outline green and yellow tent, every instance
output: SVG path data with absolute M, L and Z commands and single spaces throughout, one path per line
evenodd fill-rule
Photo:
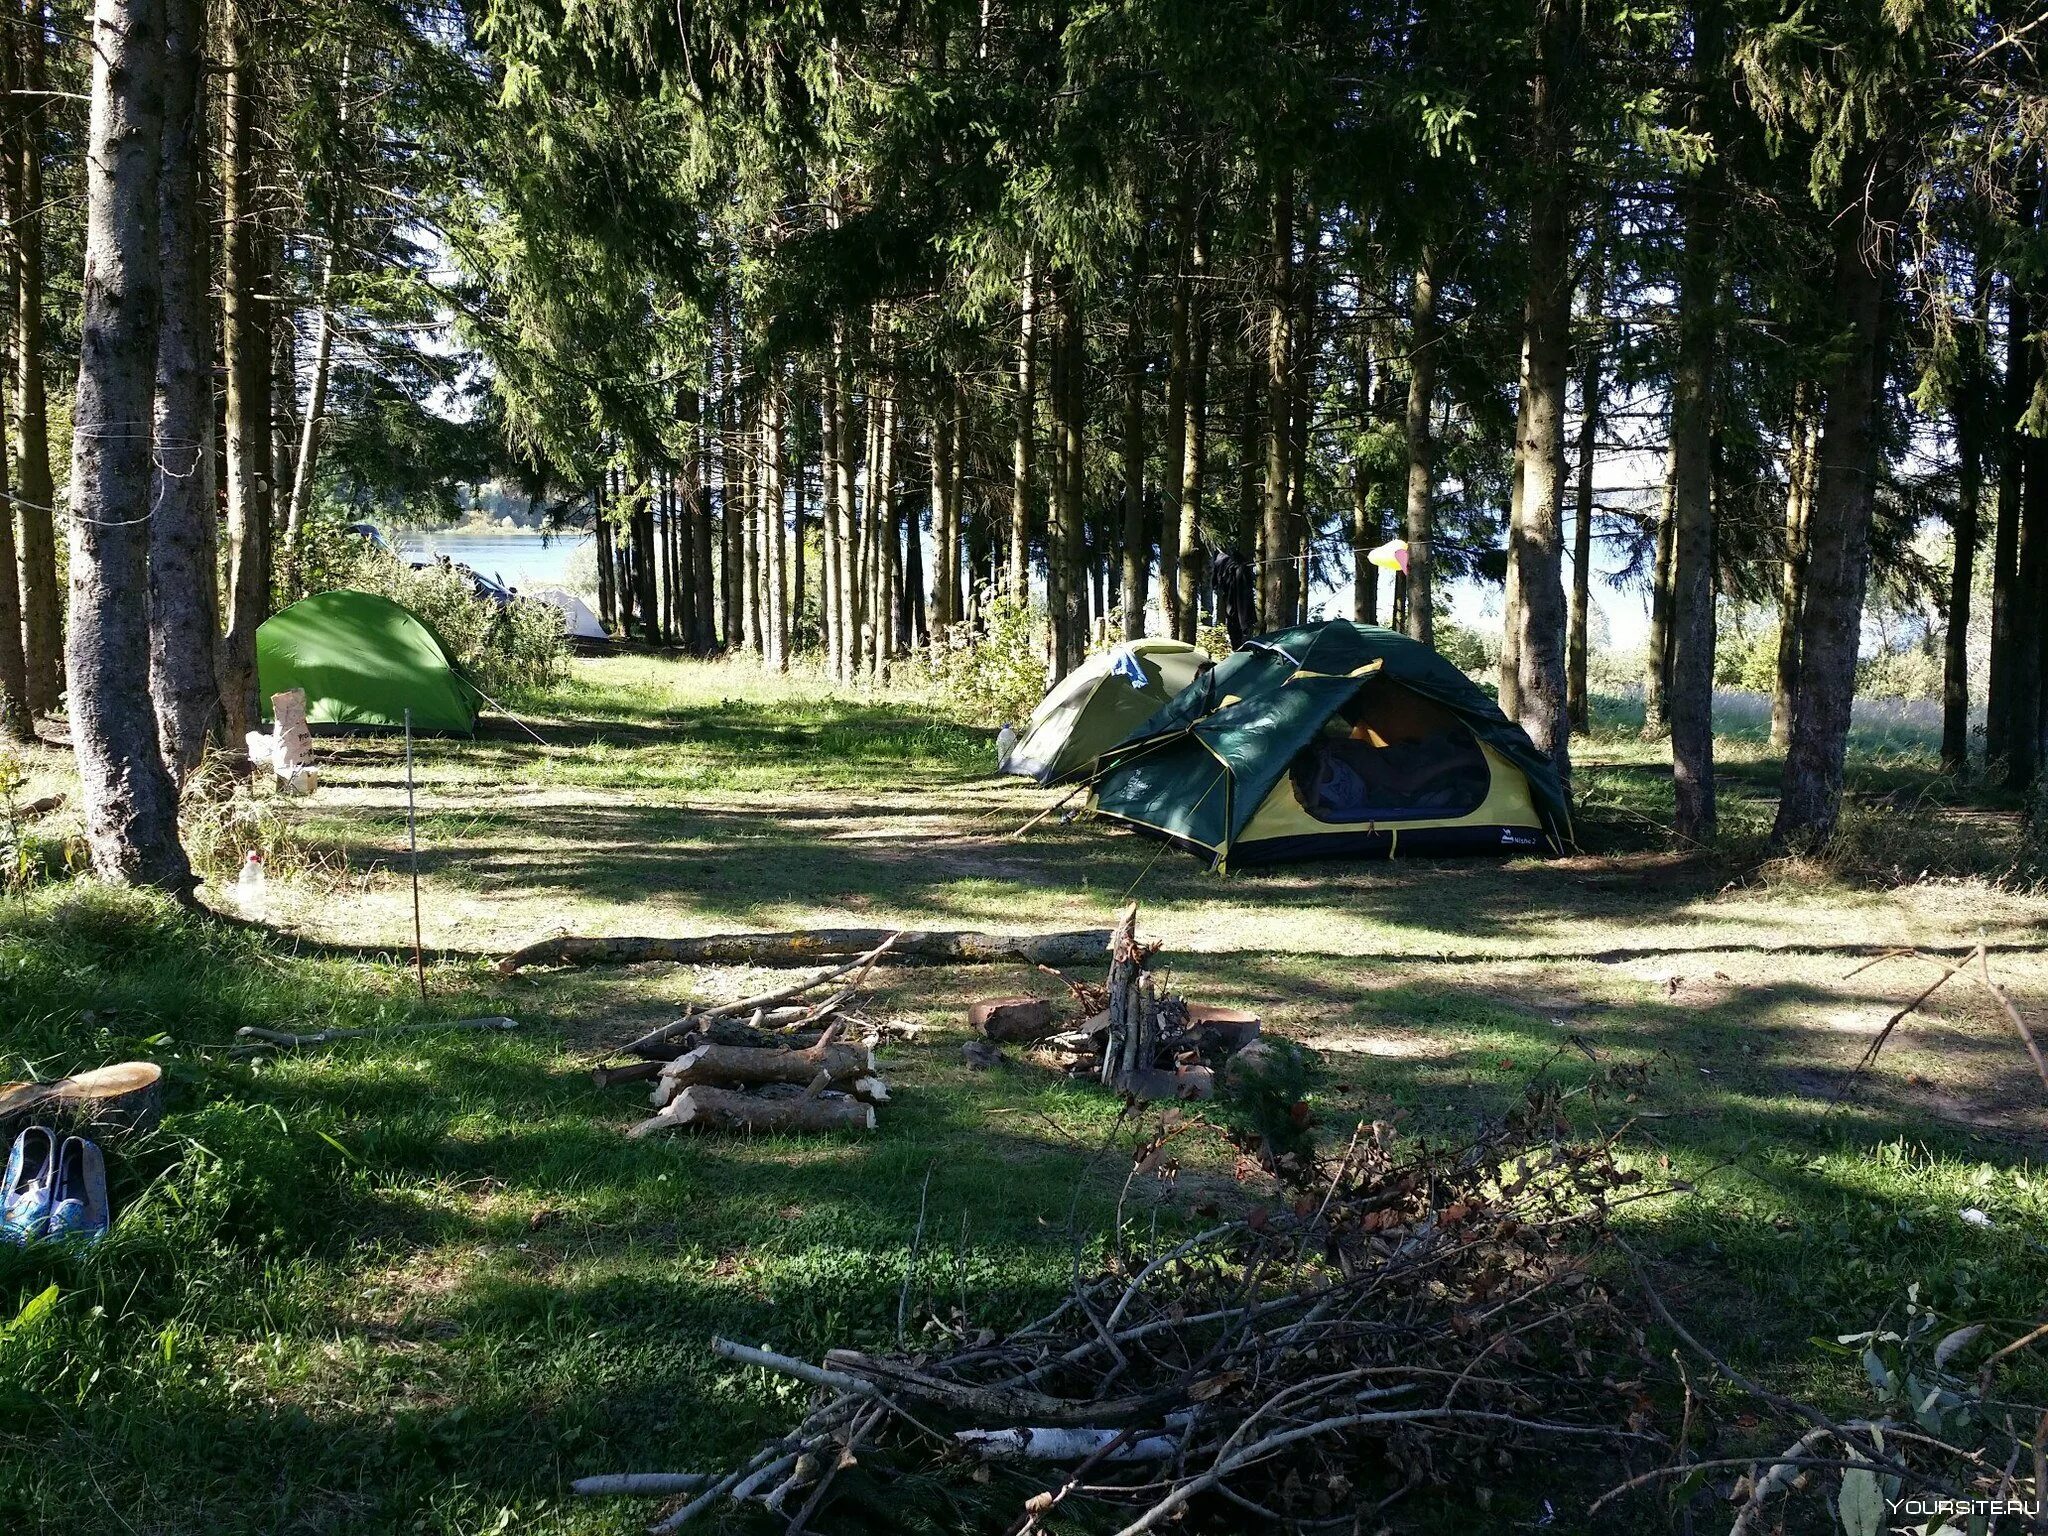
M 480 697 L 461 675 L 437 635 L 411 611 L 384 596 L 340 588 L 310 596 L 280 611 L 257 628 L 257 655 L 263 714 L 269 719 L 271 695 L 298 687 L 306 692 L 309 724 L 347 727 L 400 727 L 409 708 L 414 730 L 472 735 Z
M 1105 754 L 1090 803 L 1094 812 L 1162 836 L 1209 858 L 1218 867 L 1290 859 L 1478 851 L 1562 851 L 1571 838 L 1566 801 L 1550 762 L 1472 681 L 1430 647 L 1387 629 L 1331 619 L 1258 637 L 1194 681 L 1128 741 Z
M 1053 687 L 1034 711 L 1025 730 L 999 766 L 1002 771 L 1050 783 L 1092 771 L 1102 754 L 1130 737 L 1212 663 L 1206 651 L 1170 638 L 1125 641 L 1088 659 Z

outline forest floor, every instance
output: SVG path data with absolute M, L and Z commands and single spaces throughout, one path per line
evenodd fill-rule
M 1064 1286 L 1074 1246 L 1098 1243 L 1120 1183 L 1108 1099 L 1021 1065 L 970 1073 L 959 1057 L 969 999 L 1050 985 L 1028 966 L 877 971 L 871 1013 L 928 1026 L 882 1056 L 895 1096 L 866 1140 L 622 1140 L 640 1091 L 591 1086 L 592 1056 L 698 997 L 740 996 L 760 975 L 664 965 L 495 977 L 486 962 L 544 933 L 682 934 L 827 925 L 1060 929 L 1106 927 L 1129 896 L 1189 995 L 1248 1008 L 1318 1054 L 1317 1123 L 1338 1138 L 1363 1114 L 1450 1136 L 1507 1107 L 1540 1069 L 1574 1082 L 1615 1061 L 1650 1065 L 1632 1144 L 1692 1192 L 1626 1212 L 1678 1311 L 1778 1388 L 1853 1404 L 1861 1373 L 1809 1340 L 1870 1327 L 1917 1285 L 1920 1302 L 1961 1318 L 2035 1318 L 2048 1285 L 2048 1102 L 2008 1026 L 1979 993 L 1954 985 L 1897 1033 L 1869 1072 L 1851 1073 L 1881 1024 L 1928 979 L 1905 961 L 1850 972 L 1889 946 L 1989 946 L 1991 971 L 2038 1023 L 2048 1008 L 2047 899 L 1993 879 L 2020 856 L 2011 808 L 1963 802 L 1910 730 L 1858 737 L 1846 854 L 1826 865 L 1762 861 L 1776 762 L 1753 736 L 1722 742 L 1726 846 L 1712 856 L 1670 851 L 1667 752 L 1637 740 L 1621 712 L 1579 746 L 1582 852 L 1568 859 L 1297 865 L 1218 878 L 1181 853 L 1082 821 L 1008 835 L 1055 797 L 990 773 L 992 740 L 918 697 L 864 696 L 730 666 L 620 657 L 578 661 L 572 682 L 527 704 L 533 735 L 499 720 L 475 741 L 422 741 L 415 762 L 429 1001 L 414 992 L 402 750 L 392 740 L 323 741 L 320 795 L 277 807 L 271 832 L 288 821 L 258 931 L 197 922 L 151 902 L 59 883 L 0 905 L 0 1076 L 45 1075 L 140 1053 L 168 1063 L 171 1111 L 162 1133 L 114 1161 L 120 1228 L 89 1256 L 0 1253 L 0 1529 L 58 1533 L 638 1531 L 645 1505 L 575 1505 L 566 1484 L 588 1472 L 718 1468 L 794 1419 L 801 1393 L 707 1357 L 714 1331 L 813 1358 L 831 1345 L 888 1341 L 907 1282 L 911 1307 L 999 1326 Z M 201 1050 L 244 1025 L 362 1024 L 489 1012 L 523 1021 L 513 1035 L 407 1035 L 252 1065 Z M 1539 1497 L 1582 1503 L 1591 1491 L 1528 1480 L 1485 1513 L 1454 1503 L 1446 1530 L 1516 1530 Z M 1229 1175 L 1226 1151 L 1144 1203 L 1137 1219 L 1170 1224 Z M 970 1530 L 967 1512 L 906 1502 L 890 1529 Z M 30 795 L 63 780 L 55 755 L 30 762 Z M 1616 1529 L 1662 1524 L 1646 1505 Z

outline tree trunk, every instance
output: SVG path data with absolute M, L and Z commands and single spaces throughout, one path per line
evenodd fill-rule
M 317 327 L 306 411 L 302 421 L 292 473 L 284 539 L 284 591 L 293 596 L 299 591 L 299 554 L 305 520 L 310 513 L 314 480 L 323 433 L 335 334 L 334 315 L 329 307 L 347 220 L 347 174 L 338 172 L 331 179 L 329 209 L 316 298 Z M 345 43 L 340 66 L 336 113 L 338 134 L 346 134 L 350 116 L 351 50 Z
M 1797 691 L 1799 670 L 1799 629 L 1805 594 L 1807 525 L 1816 463 L 1815 449 L 1819 418 L 1818 383 L 1803 379 L 1796 383 L 1787 457 L 1787 492 L 1779 607 L 1779 633 L 1775 667 L 1772 724 L 1772 747 L 1782 752 L 1790 745 L 1793 701 Z
M 954 483 L 958 424 L 957 398 L 951 378 L 940 378 L 930 430 L 934 553 L 933 561 L 932 628 L 940 632 L 963 619 L 960 572 L 962 540 L 961 510 Z
M 1425 247 L 1415 271 L 1411 312 L 1410 375 L 1405 424 L 1408 459 L 1404 535 L 1409 551 L 1406 632 L 1424 644 L 1433 645 L 1433 573 L 1432 568 L 1434 455 L 1431 425 L 1437 368 L 1436 353 L 1438 342 L 1435 302 L 1434 252 Z
M 1036 433 L 1038 294 L 1035 252 L 1028 243 L 1024 251 L 1020 289 L 1020 325 L 1016 367 L 1015 425 L 1007 587 L 1020 601 L 1028 597 L 1029 558 L 1031 527 L 1031 499 Z
M 1979 274 L 1975 326 L 1962 344 L 1957 393 L 1952 409 L 1958 460 L 1958 499 L 1952 528 L 1953 554 L 1944 650 L 1942 764 L 1944 771 L 1963 781 L 1969 775 L 1970 704 L 1968 642 L 1980 514 L 1984 402 L 1990 388 L 1984 364 L 1988 326 L 1989 277 Z
M 662 624 L 657 564 L 658 559 L 653 488 L 643 477 L 630 493 L 633 522 L 633 540 L 636 557 L 636 587 L 643 628 L 643 637 L 650 646 L 660 646 L 665 640 Z
M 1058 558 L 1061 568 L 1062 623 L 1055 630 L 1063 633 L 1065 648 L 1056 668 L 1060 677 L 1081 663 L 1087 648 L 1085 517 L 1085 426 L 1087 415 L 1086 340 L 1078 283 L 1069 273 L 1060 291 L 1060 340 L 1065 352 L 1060 395 L 1063 484 L 1060 489 L 1059 544 Z
M 2026 601 L 2018 589 L 2023 510 L 2024 438 L 2019 426 L 2028 409 L 2035 385 L 2036 351 L 2028 342 L 2032 319 L 2031 306 L 2021 281 L 2008 277 L 2007 339 L 1999 436 L 2000 454 L 1993 551 L 1992 616 L 1987 699 L 1986 768 L 2007 769 L 2017 726 L 2013 705 L 2020 610 Z
M 882 348 L 876 394 L 870 400 L 870 415 L 874 433 L 869 475 L 867 533 L 869 552 L 871 670 L 878 681 L 884 678 L 896 649 L 898 561 L 901 553 L 895 468 L 897 431 L 893 345 Z
M 194 879 L 179 840 L 177 793 L 163 765 L 149 690 L 148 560 L 154 402 L 160 308 L 159 195 L 165 64 L 162 0 L 98 0 L 93 17 L 91 114 L 86 155 L 86 241 L 80 369 L 74 404 L 70 550 L 71 614 L 67 649 L 70 713 L 92 863 L 102 880 L 155 885 L 188 899 Z
M 14 472 L 20 527 L 19 555 L 28 708 L 35 714 L 56 709 L 63 687 L 63 617 L 55 554 L 54 481 L 51 469 L 46 396 L 44 346 L 44 251 L 43 124 L 50 110 L 45 66 L 47 17 L 45 0 L 29 0 L 22 23 L 21 89 L 28 94 L 16 127 L 18 138 L 10 161 L 17 221 L 13 229 L 17 260 L 16 375 L 13 403 Z
M 1146 364 L 1144 346 L 1144 304 L 1148 249 L 1142 234 L 1129 273 L 1130 299 L 1124 363 L 1126 392 L 1122 427 L 1123 491 L 1123 522 L 1121 538 L 1121 632 L 1125 639 L 1138 640 L 1146 634 L 1152 547 L 1144 500 Z M 1174 417 L 1173 402 L 1169 402 L 1169 421 Z M 1161 543 L 1162 556 L 1170 547 Z
M 1587 279 L 1585 316 L 1588 326 L 1580 377 L 1581 422 L 1577 448 L 1572 590 L 1567 661 L 1567 705 L 1573 730 L 1590 732 L 1588 679 L 1595 471 L 1602 415 L 1604 332 L 1605 246 L 1596 245 Z
M 261 718 L 255 632 L 266 617 L 269 601 L 269 548 L 273 493 L 270 308 L 258 208 L 261 197 L 255 160 L 258 108 L 252 17 L 239 3 L 230 17 L 224 133 L 223 213 L 226 247 L 223 281 L 223 347 L 226 376 L 228 581 L 226 627 L 220 650 L 220 693 L 229 749 L 239 751 L 246 733 L 257 728 Z
M 1177 622 L 1173 634 L 1187 644 L 1195 641 L 1199 617 L 1197 607 L 1202 574 L 1200 515 L 1205 472 L 1207 389 L 1212 342 L 1212 328 L 1200 288 L 1209 266 L 1209 233 L 1206 200 L 1195 208 L 1189 261 L 1188 300 L 1189 355 L 1182 406 L 1184 419 L 1179 437 L 1182 452 L 1179 485 L 1178 545 L 1175 557 Z M 1162 570 L 1166 555 L 1162 545 Z
M 28 706 L 28 687 L 23 643 L 21 591 L 15 528 L 15 500 L 8 468 L 7 444 L 0 440 L 0 492 L 6 495 L 4 511 L 0 511 L 0 736 L 23 743 L 35 739 L 33 714 Z M 14 314 L 19 283 L 19 262 L 10 242 L 4 253 L 4 312 Z M 0 40 L 0 88 L 10 93 L 18 86 L 14 39 Z M 6 205 L 0 213 L 9 228 L 17 227 L 21 209 L 14 205 L 15 179 L 11 171 L 0 175 L 0 197 Z M 4 419 L 7 394 L 13 390 L 13 379 L 0 380 L 0 419 Z M 0 135 L 0 154 L 5 154 L 9 139 Z M 18 110 L 9 109 L 10 120 L 19 118 Z
M 206 8 L 203 0 L 167 0 L 164 114 L 159 200 L 162 306 L 155 377 L 155 450 L 148 563 L 150 599 L 150 679 L 164 764 L 176 787 L 197 767 L 221 707 L 217 662 L 218 605 L 208 241 L 202 170 L 208 145 L 202 75 Z
M 1510 538 L 1510 561 L 1517 577 L 1517 717 L 1538 750 L 1550 757 L 1562 781 L 1571 776 L 1565 681 L 1566 605 L 1561 576 L 1565 401 L 1569 369 L 1571 296 L 1566 92 L 1569 57 L 1577 47 L 1577 8 L 1566 0 L 1544 0 L 1539 69 L 1533 90 L 1532 130 L 1544 167 L 1530 212 L 1528 293 L 1525 305 L 1522 377 L 1523 434 L 1516 448 L 1523 499 Z
M 1675 496 L 1667 462 L 1654 543 L 1649 621 L 1644 654 L 1644 723 L 1640 732 L 1643 740 L 1656 740 L 1670 735 L 1669 702 L 1672 594 L 1675 575 Z
M 696 612 L 695 650 L 702 657 L 716 653 L 720 638 L 717 627 L 716 582 L 713 521 L 709 495 L 711 444 L 705 429 L 703 399 L 695 389 L 686 389 L 681 396 L 693 439 L 686 493 L 691 523 L 693 580 Z
M 1293 260 L 1293 180 L 1290 172 L 1278 172 L 1269 202 L 1269 269 L 1267 278 L 1265 483 L 1262 510 L 1262 565 L 1260 571 L 1260 625 L 1268 631 L 1292 625 L 1298 592 L 1298 570 L 1294 559 L 1291 494 L 1292 390 Z
M 1669 481 L 1671 488 L 1672 561 L 1669 695 L 1677 834 L 1696 844 L 1712 843 L 1716 828 L 1712 719 L 1715 624 L 1713 554 L 1713 384 L 1715 376 L 1719 246 L 1713 188 L 1694 184 L 1683 194 L 1684 265 L 1678 298 L 1678 352 L 1672 382 Z M 1696 12 L 1702 32 L 1707 25 L 1703 8 Z
M 1880 340 L 1892 268 L 1891 227 L 1903 198 L 1894 169 L 1881 162 L 1868 180 L 1879 206 L 1867 206 L 1842 220 L 1835 256 L 1835 294 L 1845 338 L 1826 383 L 1813 501 L 1809 517 L 1806 590 L 1799 637 L 1800 671 L 1781 795 L 1772 837 L 1774 846 L 1811 851 L 1829 840 L 1838 819 L 1868 565 L 1868 542 L 1879 463 L 1876 414 L 1880 375 Z M 1866 178 L 1854 175 L 1844 184 L 1862 189 Z

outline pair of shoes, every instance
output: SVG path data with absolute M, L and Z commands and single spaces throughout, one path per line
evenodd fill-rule
M 111 1222 L 103 1156 L 95 1143 L 75 1136 L 59 1141 L 48 1127 L 31 1126 L 17 1138 L 9 1158 L 5 1181 L 0 1187 L 0 1241 L 20 1245 L 43 1239 L 87 1246 L 105 1236 Z

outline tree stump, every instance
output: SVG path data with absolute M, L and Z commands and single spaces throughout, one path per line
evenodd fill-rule
M 0 1136 L 10 1141 L 29 1124 L 46 1124 L 104 1138 L 135 1134 L 154 1129 L 162 1117 L 161 1069 L 155 1063 L 137 1061 L 117 1064 L 45 1083 L 13 1083 L 0 1086 Z

